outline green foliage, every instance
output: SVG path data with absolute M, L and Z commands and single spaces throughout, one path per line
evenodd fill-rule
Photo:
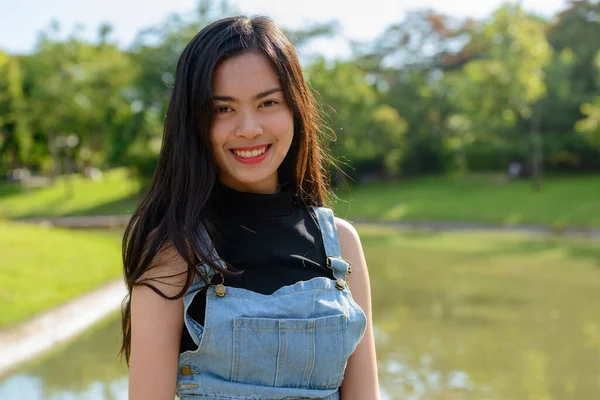
M 369 131 L 372 142 L 376 147 L 375 153 L 383 156 L 383 161 L 385 169 L 391 176 L 399 175 L 406 148 L 404 141 L 404 136 L 407 130 L 407 123 L 398 113 L 395 109 L 390 106 L 384 104 L 377 107 L 372 114 L 372 119 L 369 125 Z
M 331 146 L 335 155 L 348 166 L 343 169 L 355 179 L 367 176 L 388 177 L 426 173 L 506 168 L 507 163 L 516 159 L 525 163 L 532 159 L 534 145 L 544 150 L 544 167 L 558 169 L 597 169 L 598 165 L 590 154 L 598 144 L 598 119 L 600 79 L 599 2 L 584 0 L 571 3 L 551 21 L 525 13 L 518 5 L 505 4 L 482 21 L 454 18 L 426 9 L 410 11 L 403 19 L 386 27 L 382 35 L 369 43 L 351 43 L 354 53 L 349 61 L 328 61 L 311 53 L 307 43 L 316 38 L 337 37 L 340 25 L 334 20 L 286 30 L 299 51 L 308 77 L 337 139 Z M 76 31 L 64 38 L 57 23 L 41 34 L 34 53 L 22 56 L 0 53 L 0 176 L 19 166 L 53 177 L 65 172 L 66 159 L 73 159 L 76 172 L 90 166 L 105 168 L 126 165 L 136 168 L 138 176 L 147 182 L 152 174 L 160 146 L 165 115 L 179 55 L 191 38 L 202 28 L 219 17 L 240 13 L 226 1 L 200 0 L 195 12 L 188 15 L 172 14 L 161 23 L 140 32 L 132 48 L 121 50 L 112 38 L 111 24 L 100 24 L 96 42 L 84 41 Z M 59 147 L 59 136 L 77 135 L 79 144 L 72 150 Z
M 573 88 L 574 93 L 580 96 L 592 93 L 600 88 L 600 83 L 597 79 L 597 73 L 593 67 L 594 61 L 600 47 L 598 40 L 600 36 L 600 2 L 593 0 L 580 0 L 571 2 L 568 8 L 557 15 L 556 21 L 550 27 L 548 34 L 548 40 L 558 53 L 568 49 L 572 55 L 571 66 L 567 78 Z
M 18 58 L 11 56 L 0 51 L 0 156 L 5 154 L 5 157 L 0 158 L 0 172 L 6 169 L 8 164 L 14 167 L 24 163 L 29 162 L 29 156 L 32 146 L 32 136 L 26 114 L 27 105 L 23 91 L 23 78 L 22 65 Z
M 525 15 L 518 7 L 505 5 L 496 12 L 492 20 L 483 24 L 476 33 L 485 44 L 486 54 L 485 59 L 468 61 L 462 70 L 447 74 L 445 79 L 454 107 L 463 120 L 462 137 L 466 135 L 472 140 L 473 136 L 482 136 L 490 140 L 501 137 L 511 140 L 507 135 L 517 127 L 518 118 L 529 119 L 532 114 L 532 107 L 545 93 L 544 67 L 551 56 L 551 50 L 544 36 L 543 25 L 534 19 Z
M 575 126 L 577 131 L 584 134 L 589 140 L 593 144 L 600 149 L 600 97 L 596 97 L 593 102 L 581 104 L 581 111 L 585 118 L 578 121 Z M 600 87 L 600 52 L 599 50 L 595 58 L 595 65 L 597 73 L 597 77 L 598 87 Z
M 355 178 L 365 171 L 359 167 L 375 162 L 381 162 L 379 169 L 383 169 L 387 174 L 392 175 L 399 173 L 405 150 L 404 135 L 407 129 L 407 123 L 394 108 L 382 103 L 375 88 L 367 83 L 366 75 L 359 67 L 352 63 L 337 61 L 330 65 L 322 58 L 311 65 L 306 72 L 311 85 L 335 134 L 335 152 L 337 156 L 344 156 L 352 166 L 358 166 L 354 172 L 346 171 Z
M 556 131 L 571 132 L 576 124 L 575 130 L 582 132 L 589 132 L 589 124 L 593 124 L 593 118 L 581 123 L 577 123 L 586 117 L 586 106 L 581 106 L 585 104 L 593 104 L 600 88 L 600 70 L 595 59 L 600 52 L 600 43 L 597 39 L 600 35 L 600 4 L 596 1 L 583 0 L 571 3 L 569 7 L 557 15 L 555 21 L 549 26 L 547 34 L 548 40 L 555 51 L 554 59 L 546 68 L 547 77 L 548 95 L 545 108 L 542 112 L 541 131 Z M 590 133 L 590 139 L 594 136 Z
M 40 39 L 35 53 L 24 57 L 23 61 L 26 76 L 24 85 L 26 89 L 28 105 L 28 119 L 31 124 L 38 151 L 31 153 L 33 164 L 39 167 L 50 164 L 49 168 L 54 175 L 60 172 L 61 157 L 69 155 L 59 145 L 58 136 L 75 135 L 78 139 L 78 145 L 74 148 L 70 157 L 75 160 L 79 169 L 90 166 L 103 167 L 113 164 L 135 134 L 134 114 L 131 105 L 134 79 L 139 71 L 129 55 L 107 41 L 108 28 L 104 27 L 104 36 L 99 44 L 87 43 L 74 35 L 62 41 L 54 38 L 57 32 L 44 33 Z
M 576 130 L 586 135 L 590 141 L 600 148 L 600 97 L 597 97 L 594 103 L 586 103 L 581 106 L 581 111 L 584 115 L 586 117 L 576 123 Z
M 209 0 L 202 0 L 197 3 L 196 13 L 189 15 L 170 14 L 163 23 L 148 28 L 139 33 L 131 50 L 131 56 L 139 71 L 134 83 L 134 95 L 131 104 L 136 113 L 133 125 L 136 131 L 135 136 L 126 142 L 122 154 L 114 160 L 134 167 L 139 177 L 148 183 L 155 168 L 163 131 L 164 119 L 170 98 L 177 62 L 186 45 L 200 30 L 213 21 L 226 16 L 240 13 L 226 1 L 217 2 Z

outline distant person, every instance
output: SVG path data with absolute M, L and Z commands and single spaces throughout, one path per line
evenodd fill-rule
M 508 180 L 512 181 L 520 178 L 527 178 L 531 177 L 531 169 L 527 165 L 523 165 L 518 162 L 511 162 L 508 167 L 506 172 Z
M 323 175 L 324 151 L 320 146 L 317 109 L 303 75 L 295 50 L 279 27 L 266 17 L 236 17 L 219 20 L 201 30 L 184 49 L 177 66 L 174 87 L 166 117 L 163 144 L 152 183 L 132 216 L 123 240 L 124 275 L 130 292 L 123 309 L 123 345 L 121 351 L 129 365 L 129 394 L 131 400 L 173 400 L 175 393 L 182 399 L 379 399 L 368 271 L 358 234 L 350 223 L 335 217 L 323 204 L 328 189 Z
M 513 180 L 518 178 L 520 174 L 522 168 L 520 163 L 515 162 L 511 162 L 509 166 L 507 172 L 507 176 L 509 180 Z

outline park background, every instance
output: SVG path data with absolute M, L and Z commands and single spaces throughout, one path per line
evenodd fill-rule
M 207 23 L 226 15 L 261 13 L 282 23 L 299 52 L 303 67 L 330 129 L 322 133 L 341 170 L 331 174 L 335 196 L 330 203 L 337 215 L 354 222 L 361 236 L 370 271 L 381 390 L 384 399 L 496 399 L 551 400 L 600 398 L 600 250 L 600 4 L 597 0 L 518 2 L 434 2 L 398 4 L 381 0 L 351 6 L 348 2 L 179 1 L 153 8 L 152 2 L 84 3 L 4 0 L 0 6 L 0 217 L 0 335 L 79 296 L 120 279 L 122 222 L 133 211 L 155 168 L 176 60 L 192 36 Z M 114 312 L 79 336 L 0 375 L 0 399 L 126 399 L 128 371 L 115 358 L 120 338 L 119 315 Z M 104 20 L 91 26 L 70 24 L 99 14 Z

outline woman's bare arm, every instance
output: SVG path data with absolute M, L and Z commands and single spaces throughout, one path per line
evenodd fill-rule
M 351 262 L 352 272 L 349 277 L 351 291 L 353 298 L 367 316 L 367 325 L 365 334 L 353 354 L 349 358 L 341 390 L 342 400 L 379 400 L 379 389 L 376 357 L 372 321 L 370 283 L 367 266 L 359 236 L 355 229 L 351 224 L 344 220 L 335 218 L 343 258 Z
M 183 299 L 171 300 L 165 299 L 148 287 L 135 285 L 132 291 L 131 302 L 131 344 L 129 382 L 129 400 L 173 400 L 175 396 L 181 335 L 183 327 Z M 168 296 L 173 296 L 180 292 L 184 286 L 187 267 L 185 263 L 173 247 L 168 247 L 161 250 L 157 256 L 151 268 L 142 276 L 143 280 L 150 278 L 157 278 L 148 282 Z M 168 275 L 177 275 L 172 278 Z

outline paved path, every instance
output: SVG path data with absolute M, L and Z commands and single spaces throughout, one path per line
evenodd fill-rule
M 431 231 L 444 231 L 449 232 L 472 231 L 506 232 L 525 233 L 537 235 L 555 235 L 596 238 L 600 238 L 600 229 L 593 228 L 589 229 L 577 228 L 563 228 L 565 229 L 536 225 L 528 225 L 506 226 L 495 224 L 460 222 L 420 222 L 398 221 L 384 221 L 362 220 L 356 220 L 355 223 L 360 224 L 371 224 L 401 228 Z
M 546 234 L 558 234 L 568 236 L 582 236 L 596 238 L 600 238 L 600 229 L 594 228 L 589 229 L 575 228 L 570 228 L 560 229 L 547 226 L 537 225 L 526 225 L 508 226 L 496 224 L 482 223 L 458 222 L 422 222 L 400 221 L 384 221 L 361 219 L 351 221 L 357 224 L 372 224 L 402 228 L 435 231 L 493 231 L 516 232 L 545 235 Z M 130 215 L 116 215 L 112 216 L 91 216 L 71 217 L 37 218 L 19 219 L 15 221 L 38 224 L 46 224 L 69 228 L 96 228 L 100 229 L 107 228 L 115 228 L 124 227 L 129 220 Z
M 11 221 L 34 224 L 42 224 L 68 228 L 77 229 L 94 229 L 92 228 L 103 229 L 126 227 L 131 215 L 112 215 L 110 216 L 78 216 L 56 217 L 24 218 L 14 219 Z

